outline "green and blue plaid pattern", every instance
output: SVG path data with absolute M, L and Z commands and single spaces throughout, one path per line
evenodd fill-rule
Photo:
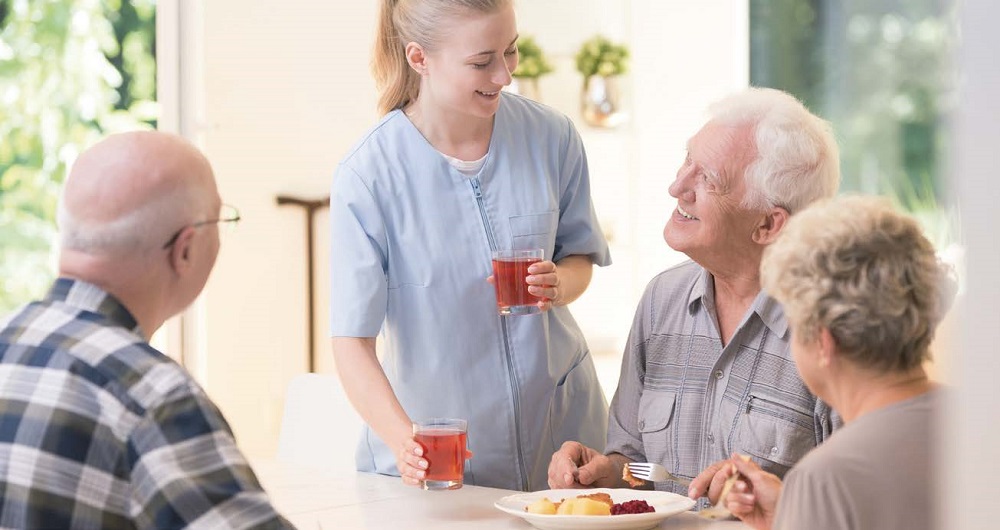
M 145 342 L 134 318 L 121 303 L 96 285 L 64 278 L 57 280 L 44 300 L 30 304 L 0 322 L 0 528 L 230 528 L 285 528 L 291 526 L 275 511 L 240 450 L 222 414 L 185 370 Z

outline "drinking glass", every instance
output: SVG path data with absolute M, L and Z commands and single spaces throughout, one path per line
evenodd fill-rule
M 542 261 L 544 257 L 544 249 L 523 249 L 519 250 L 497 250 L 492 252 L 492 260 L 495 290 L 499 315 L 522 315 L 535 314 L 541 312 L 537 304 L 542 298 L 529 293 L 526 278 L 529 274 L 527 269 L 531 264 Z
M 428 461 L 425 478 L 419 482 L 424 490 L 444 490 L 462 488 L 467 439 L 467 420 L 448 418 L 432 418 L 413 422 L 414 440 L 421 445 L 424 451 L 423 457 Z

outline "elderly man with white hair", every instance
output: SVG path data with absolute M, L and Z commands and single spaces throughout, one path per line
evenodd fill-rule
M 283 528 L 291 526 L 275 511 L 241 452 L 222 414 L 187 372 L 148 343 L 149 337 L 169 318 L 187 307 L 204 288 L 220 248 L 218 224 L 238 220 L 238 214 L 222 205 L 209 162 L 196 148 L 177 136 L 155 132 L 134 132 L 110 136 L 82 154 L 74 164 L 66 183 L 58 214 L 62 241 L 59 276 L 44 299 L 27 305 L 0 322 L 0 528 Z
M 831 409 L 810 393 L 796 372 L 790 351 L 788 327 L 781 306 L 762 289 L 759 268 L 763 251 L 779 234 L 790 217 L 813 201 L 834 195 L 839 185 L 838 148 L 827 123 L 810 113 L 797 99 L 779 90 L 752 88 L 726 98 L 711 107 L 708 122 L 688 141 L 686 158 L 668 191 L 678 202 L 663 231 L 667 245 L 692 259 L 661 273 L 650 282 L 639 305 L 623 357 L 620 381 L 610 408 L 608 442 L 603 454 L 576 442 L 566 442 L 551 458 L 548 480 L 551 487 L 623 487 L 623 466 L 630 462 L 658 462 L 683 480 L 657 483 L 656 488 L 699 497 L 707 493 L 707 484 L 686 484 L 702 470 L 736 452 L 748 454 L 765 469 L 780 476 L 813 447 L 828 437 L 839 420 L 831 416 Z

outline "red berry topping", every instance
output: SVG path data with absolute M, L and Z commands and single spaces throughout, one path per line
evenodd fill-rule
M 611 515 L 637 514 L 652 512 L 656 510 L 644 500 L 632 500 L 621 503 L 617 503 L 612 506 L 611 511 Z

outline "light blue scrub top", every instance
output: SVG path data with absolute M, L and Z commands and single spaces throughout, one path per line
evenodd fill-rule
M 401 110 L 388 113 L 353 149 L 337 167 L 331 193 L 331 319 L 333 336 L 372 337 L 383 332 L 382 366 L 402 406 L 411 418 L 455 417 L 468 419 L 468 443 L 475 456 L 467 462 L 464 480 L 469 484 L 528 491 L 547 488 L 547 469 L 551 456 L 566 440 L 575 440 L 601 451 L 605 444 L 608 410 L 584 336 L 565 305 L 539 315 L 500 317 L 493 288 L 485 279 L 492 273 L 491 249 L 545 248 L 546 258 L 556 261 L 571 255 L 587 255 L 598 265 L 610 265 L 610 255 L 591 202 L 587 162 L 581 139 L 568 118 L 521 96 L 502 93 L 485 165 L 476 177 L 464 176 L 427 142 Z M 398 476 L 395 454 L 366 426 L 357 453 L 358 470 Z

